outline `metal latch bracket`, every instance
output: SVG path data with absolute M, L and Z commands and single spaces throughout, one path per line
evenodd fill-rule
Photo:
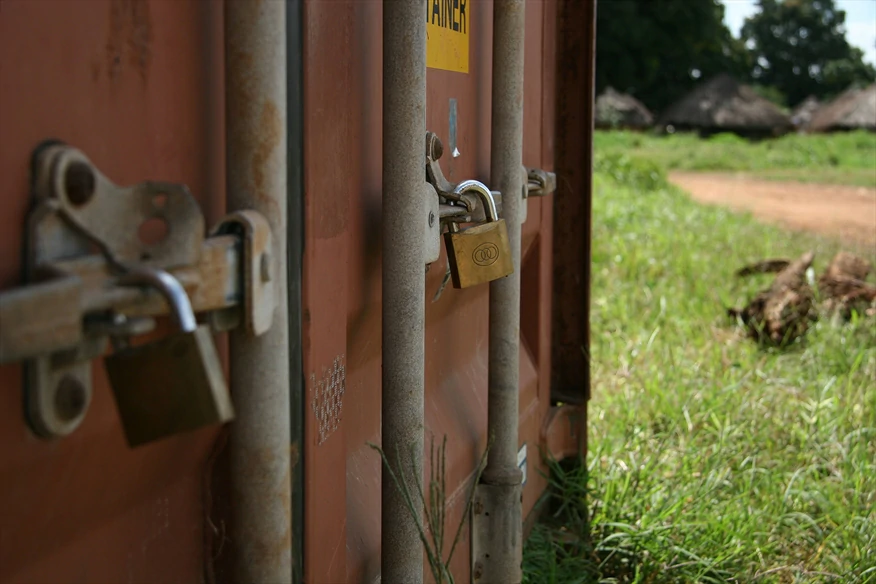
M 0 293 L 0 364 L 23 362 L 26 419 L 34 432 L 45 439 L 70 435 L 83 421 L 92 396 L 91 361 L 105 353 L 110 338 L 139 336 L 155 328 L 154 318 L 170 312 L 165 300 L 155 291 L 116 285 L 119 277 L 137 265 L 166 270 L 183 285 L 195 312 L 208 316 L 215 332 L 243 325 L 249 334 L 260 335 L 269 330 L 278 298 L 275 259 L 271 256 L 272 236 L 267 219 L 250 209 L 229 214 L 205 237 L 205 218 L 196 200 L 183 184 L 149 181 L 119 187 L 102 174 L 80 150 L 55 141 L 39 146 L 33 154 L 33 205 L 26 220 L 24 285 Z

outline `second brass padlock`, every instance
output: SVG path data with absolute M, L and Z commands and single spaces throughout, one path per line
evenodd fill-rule
M 181 330 L 156 341 L 133 347 L 124 347 L 105 358 L 104 363 L 129 446 L 134 447 L 205 426 L 227 422 L 234 418 L 234 412 L 224 374 L 209 327 L 197 324 L 187 294 L 178 280 L 166 272 L 149 268 L 135 268 L 120 279 L 120 285 L 150 287 L 162 292 Z
M 476 192 L 484 205 L 486 222 L 460 231 L 449 231 L 444 234 L 452 280 L 454 288 L 465 288 L 495 280 L 510 275 L 514 269 L 505 220 L 499 219 L 493 195 L 487 187 L 478 181 L 470 180 L 461 183 L 453 190 L 458 196 L 466 192 Z

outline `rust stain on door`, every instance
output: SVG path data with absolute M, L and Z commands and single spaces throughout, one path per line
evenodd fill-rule
M 107 72 L 112 81 L 124 73 L 125 62 L 134 69 L 145 83 L 147 80 L 152 57 L 151 45 L 153 37 L 153 32 L 149 0 L 112 0 L 109 12 L 110 32 L 107 44 Z
M 58 138 L 83 150 L 109 175 L 123 185 L 150 178 L 185 183 L 205 208 L 224 206 L 223 182 L 224 138 L 213 129 L 222 125 L 224 111 L 209 105 L 222 90 L 222 61 L 203 58 L 205 53 L 221 54 L 222 27 L 220 2 L 195 0 L 152 1 L 138 0 L 33 0 L 3 3 L 0 13 L 0 178 L 0 287 L 18 285 L 25 212 L 29 204 L 29 160 L 33 147 L 47 138 Z M 93 364 L 94 396 L 82 426 L 67 438 L 50 442 L 36 439 L 25 425 L 21 411 L 21 367 L 14 365 L 0 367 L 0 559 L 0 580 L 6 584 L 34 582 L 195 582 L 203 580 L 206 500 L 203 474 L 217 431 L 213 428 L 175 437 L 135 450 L 128 449 L 100 360 Z
M 282 134 L 286 131 L 276 105 L 268 99 L 263 106 L 259 121 L 260 130 L 256 149 L 252 159 L 251 168 L 255 190 L 255 194 L 261 202 L 270 204 L 274 213 L 279 211 L 273 198 L 264 192 L 265 178 L 265 172 L 270 170 L 269 165 L 274 152 L 281 143 Z

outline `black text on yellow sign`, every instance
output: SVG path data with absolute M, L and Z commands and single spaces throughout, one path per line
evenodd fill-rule
M 437 69 L 465 73 L 469 73 L 469 32 L 471 28 L 471 15 L 470 10 L 471 0 L 426 0 L 427 46 L 427 67 Z

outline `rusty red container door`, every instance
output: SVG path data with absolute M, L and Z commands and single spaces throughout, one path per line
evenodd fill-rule
M 308 582 L 373 582 L 379 574 L 381 461 L 369 443 L 380 444 L 381 382 L 381 141 L 382 47 L 381 4 L 375 1 L 305 2 L 305 151 L 304 364 L 306 376 L 305 425 L 305 569 Z M 439 443 L 447 435 L 448 533 L 453 531 L 462 514 L 469 482 L 486 444 L 488 333 L 488 285 L 458 290 L 442 284 L 447 265 L 445 251 L 426 273 L 426 462 L 431 435 Z M 476 178 L 489 186 L 492 37 L 492 3 L 480 0 L 424 1 L 428 38 L 427 129 L 436 133 L 443 143 L 442 170 L 453 183 Z M 538 472 L 542 424 L 549 409 L 550 354 L 552 198 L 529 199 L 527 220 L 523 227 L 520 426 L 521 464 L 527 468 L 523 511 L 528 514 L 546 484 Z M 555 3 L 527 2 L 524 165 L 552 171 Z M 453 560 L 454 574 L 468 574 L 468 535 Z
M 32 150 L 44 139 L 60 139 L 83 150 L 101 170 L 121 185 L 152 179 L 186 183 L 200 202 L 210 224 L 224 213 L 222 11 L 220 2 L 121 0 L 2 0 L 0 10 L 0 290 L 19 284 L 24 221 L 29 203 L 29 162 Z M 21 402 L 21 366 L 11 365 L 0 367 L 0 581 L 9 584 L 21 582 L 136 582 L 189 583 L 203 580 L 205 561 L 207 462 L 217 430 L 207 429 L 133 450 L 127 447 L 100 361 L 94 361 L 94 398 L 82 426 L 66 439 L 48 442 L 35 438 L 24 423 Z
M 303 364 L 303 444 L 293 444 L 293 463 L 303 462 L 303 511 L 303 559 L 306 583 L 374 582 L 380 571 L 380 459 L 368 443 L 380 443 L 381 383 L 381 210 L 382 46 L 381 3 L 375 0 L 304 0 L 301 32 L 303 49 L 303 273 L 301 317 Z M 224 213 L 224 131 L 222 5 L 220 0 L 0 0 L 0 290 L 19 284 L 31 150 L 44 139 L 60 139 L 82 149 L 114 182 L 129 184 L 148 179 L 185 183 L 199 200 L 211 225 Z M 207 429 L 132 450 L 127 447 L 101 364 L 94 361 L 95 394 L 84 424 L 66 439 L 48 442 L 34 438 L 21 416 L 21 367 L 8 364 L 0 373 L 0 582 L 196 582 L 212 580 L 214 560 L 222 564 L 226 525 L 213 513 L 226 478 L 213 468 L 218 431 Z M 447 438 L 448 525 L 460 521 L 469 482 L 486 444 L 488 341 L 488 285 L 459 290 L 442 284 L 447 264 L 445 251 L 426 273 L 426 444 Z M 492 3 L 485 0 L 426 0 L 423 5 L 428 34 L 427 125 L 445 144 L 441 166 L 452 183 L 474 178 L 490 185 L 490 136 Z M 538 452 L 550 406 L 552 198 L 529 198 L 522 248 L 520 463 L 525 470 L 524 513 L 529 513 L 545 486 Z M 531 1 L 526 8 L 524 165 L 553 171 L 556 1 Z M 466 534 L 452 565 L 455 574 L 468 574 L 469 542 Z

